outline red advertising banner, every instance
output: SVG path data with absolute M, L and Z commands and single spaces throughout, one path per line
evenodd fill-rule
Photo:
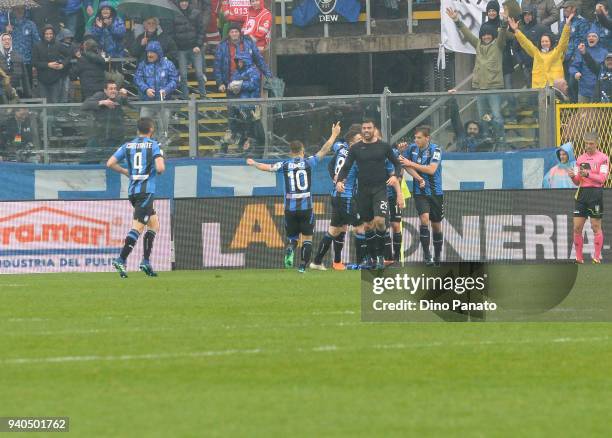
M 0 202 L 0 274 L 19 273 L 82 272 L 106 272 L 114 270 L 110 262 L 119 255 L 126 234 L 131 227 L 133 210 L 128 200 L 109 200 L 107 201 L 46 201 L 24 202 Z M 151 260 L 156 270 L 167 271 L 171 269 L 170 200 L 155 200 L 155 209 L 160 219 L 161 229 L 157 234 Z M 136 271 L 143 254 L 143 244 L 139 241 L 128 261 L 128 270 Z

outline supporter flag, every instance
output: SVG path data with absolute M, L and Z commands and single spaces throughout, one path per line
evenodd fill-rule
M 342 21 L 357 22 L 359 18 L 361 3 L 357 0 L 303 0 L 301 4 L 292 10 L 293 24 L 302 27 L 312 24 L 321 22 L 328 23 L 339 22 L 342 16 Z

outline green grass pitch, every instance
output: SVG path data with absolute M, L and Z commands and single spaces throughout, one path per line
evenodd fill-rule
M 577 323 L 368 324 L 360 322 L 359 273 L 315 272 L 237 270 L 163 273 L 156 279 L 132 272 L 126 281 L 113 274 L 88 274 L 0 276 L 0 416 L 70 416 L 71 435 L 88 437 L 333 436 L 607 436 L 612 397 L 612 325 Z M 609 267 L 583 267 L 580 274 L 602 279 L 600 293 L 612 293 Z

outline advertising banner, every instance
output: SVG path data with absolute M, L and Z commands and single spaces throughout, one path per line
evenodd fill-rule
M 47 165 L 0 162 L 0 201 L 42 200 L 59 199 L 127 199 L 129 182 L 127 178 L 99 165 Z M 156 195 L 160 198 L 199 198 L 243 196 L 278 196 L 283 194 L 283 175 L 260 171 L 247 165 L 243 159 L 221 159 L 179 159 L 166 161 L 166 172 L 156 181 L 157 189 Z M 541 189 L 544 176 L 557 161 L 554 148 L 508 152 L 444 153 L 443 158 L 444 165 L 443 180 L 443 190 Z M 331 193 L 332 186 L 327 167 L 330 157 L 313 170 L 313 193 L 322 195 Z M 274 163 L 274 160 L 263 160 L 267 163 Z
M 109 272 L 115 270 L 111 265 L 112 259 L 117 257 L 123 245 L 123 241 L 132 224 L 133 210 L 128 200 L 108 200 L 106 201 L 49 201 L 27 202 L 0 202 L 0 274 L 19 273 L 82 272 Z M 151 262 L 157 271 L 169 271 L 171 267 L 170 200 L 155 200 L 155 209 L 160 219 L 161 227 L 156 237 Z M 143 253 L 142 242 L 138 242 L 128 261 L 128 269 L 136 272 Z
M 444 246 L 442 260 L 448 262 L 478 261 L 487 262 L 515 262 L 520 263 L 568 261 L 574 258 L 573 245 L 573 228 L 574 190 L 499 191 L 455 191 L 445 193 Z M 282 268 L 285 241 L 283 204 L 281 197 L 246 197 L 218 199 L 180 199 L 175 201 L 174 239 L 177 269 L 235 268 Z M 423 261 L 419 240 L 419 223 L 413 200 L 409 200 L 404 214 L 403 227 L 404 260 L 409 264 Z M 314 242 L 315 248 L 330 224 L 331 210 L 328 196 L 314 196 L 316 220 Z M 592 229 L 587 221 L 584 231 L 585 236 L 584 253 L 588 262 L 594 250 Z M 352 236 L 347 235 L 343 258 L 345 262 L 354 261 Z M 612 257 L 611 244 L 605 243 L 602 255 L 604 262 Z M 603 204 L 612 205 L 612 191 L 606 189 Z M 603 229 L 612 229 L 612 219 L 604 214 Z M 330 265 L 330 253 L 323 262 Z

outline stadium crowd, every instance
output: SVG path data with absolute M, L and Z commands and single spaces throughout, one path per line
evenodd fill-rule
M 97 121 L 122 107 L 112 95 L 144 101 L 157 101 L 189 98 L 189 65 L 193 67 L 198 98 L 206 98 L 206 54 L 215 55 L 212 70 L 215 89 L 231 98 L 261 98 L 264 81 L 272 78 L 267 55 L 271 40 L 272 15 L 261 0 L 251 0 L 247 9 L 244 0 L 172 0 L 182 13 L 171 19 L 152 16 L 124 17 L 117 9 L 118 0 L 37 0 L 38 8 L 16 7 L 0 15 L 0 104 L 14 104 L 31 97 L 45 98 L 49 103 L 83 102 L 82 110 L 91 111 Z M 486 6 L 486 18 L 477 35 L 472 34 L 457 12 L 451 9 L 446 11 L 464 37 L 477 51 L 471 87 L 487 92 L 477 98 L 478 119 L 461 122 L 456 100 L 452 99 L 449 107 L 456 140 L 449 150 L 464 151 L 491 150 L 492 145 L 505 144 L 505 125 L 517 123 L 518 103 L 515 96 L 491 91 L 513 88 L 512 74 L 518 64 L 527 88 L 553 87 L 560 102 L 610 102 L 612 98 L 612 23 L 608 2 L 587 0 L 566 0 L 557 5 L 554 0 L 523 0 L 520 8 L 502 10 L 498 1 L 492 0 Z M 265 140 L 256 105 L 246 103 L 230 107 L 229 126 L 231 141 L 246 151 L 251 141 L 261 145 Z M 132 59 L 135 64 L 130 91 L 123 87 L 126 74 L 124 61 Z M 381 16 L 394 17 L 400 1 L 380 1 L 385 11 Z M 111 143 L 121 130 L 116 125 L 112 133 L 94 140 L 93 144 Z M 0 121 L 0 133 L 13 129 L 13 114 Z M 165 116 L 143 108 L 141 115 L 161 119 Z M 6 149 L 13 140 L 1 134 L 0 149 Z M 102 119 L 118 121 L 123 112 Z M 79 90 L 72 89 L 78 82 Z
M 40 7 L 29 9 L 24 6 L 15 7 L 7 12 L 0 12 L 0 68 L 4 86 L 0 90 L 0 104 L 16 103 L 19 98 L 41 97 L 52 103 L 62 103 L 79 100 L 83 101 L 104 89 L 105 80 L 114 79 L 120 83 L 123 77 L 122 61 L 136 58 L 137 66 L 135 81 L 139 97 L 144 100 L 189 99 L 188 68 L 192 64 L 197 81 L 199 98 L 206 97 L 205 53 L 214 54 L 215 79 L 220 90 L 239 97 L 260 97 L 260 87 L 246 86 L 242 90 L 239 83 L 246 74 L 239 72 L 235 60 L 239 54 L 246 53 L 250 56 L 248 66 L 254 65 L 260 76 L 272 77 L 264 56 L 270 43 L 272 16 L 260 0 L 251 0 L 248 8 L 240 0 L 172 0 L 183 13 L 171 19 L 152 16 L 124 17 L 117 10 L 118 0 L 36 0 Z M 81 93 L 74 93 L 70 87 L 78 79 Z M 149 82 L 159 83 L 163 76 L 162 87 L 154 88 Z M 233 80 L 235 86 L 227 88 Z

